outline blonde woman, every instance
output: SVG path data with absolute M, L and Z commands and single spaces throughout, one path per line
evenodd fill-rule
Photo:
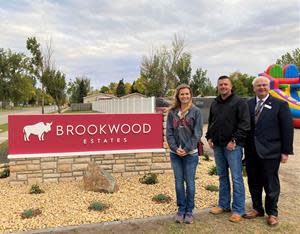
M 193 223 L 193 218 L 192 213 L 195 206 L 194 196 L 195 198 L 195 175 L 198 162 L 198 158 L 197 145 L 202 135 L 202 126 L 203 128 L 201 113 L 199 108 L 192 104 L 192 93 L 191 89 L 188 85 L 182 84 L 177 87 L 175 95 L 175 103 L 168 113 L 167 124 L 167 140 L 171 151 L 170 156 L 172 167 L 174 172 L 175 180 L 176 199 L 177 201 L 178 211 L 175 220 L 178 224 L 184 222 L 189 224 Z

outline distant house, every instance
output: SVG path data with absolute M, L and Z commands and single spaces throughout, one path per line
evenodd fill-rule
M 127 99 L 142 98 L 146 98 L 148 97 L 144 95 L 139 93 L 133 93 L 120 97 L 120 99 Z
M 84 97 L 83 100 L 84 98 L 83 102 L 86 103 L 90 103 L 101 100 L 117 99 L 119 98 L 115 96 L 110 94 L 100 93 L 96 93 L 98 94 L 94 94 Z

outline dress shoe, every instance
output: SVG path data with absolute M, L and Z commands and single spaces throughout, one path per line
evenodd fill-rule
M 267 222 L 269 226 L 275 226 L 279 223 L 278 218 L 278 217 L 271 215 L 269 217 L 268 215 Z
M 236 223 L 241 221 L 242 219 L 241 215 L 236 213 L 234 213 L 229 217 L 229 221 L 234 222 Z
M 225 209 L 218 207 L 213 207 L 210 211 L 210 213 L 214 214 L 217 215 L 215 214 L 220 214 L 226 212 L 230 212 L 230 209 Z
M 257 217 L 262 217 L 265 215 L 261 213 L 260 213 L 257 211 L 253 209 L 254 210 L 252 210 L 249 212 L 243 215 L 243 218 L 249 219 L 253 219 Z

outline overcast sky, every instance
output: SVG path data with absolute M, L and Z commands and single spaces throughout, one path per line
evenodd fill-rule
M 139 77 L 142 57 L 150 55 L 153 48 L 158 48 L 164 45 L 170 46 L 175 34 L 185 38 L 186 50 L 191 53 L 193 74 L 198 67 L 208 70 L 208 76 L 214 84 L 218 76 L 238 71 L 254 75 L 264 71 L 268 65 L 275 63 L 277 58 L 286 53 L 300 47 L 300 0 L 294 0 L 203 0 L 151 0 L 51 0 L 47 1 L 37 0 L 0 0 L 0 48 L 26 53 L 26 41 L 28 37 L 35 36 L 44 47 L 51 38 L 56 67 L 66 74 L 68 80 L 73 79 L 77 76 L 85 76 L 91 79 L 92 86 L 97 89 L 112 82 L 117 82 L 121 79 L 131 83 Z

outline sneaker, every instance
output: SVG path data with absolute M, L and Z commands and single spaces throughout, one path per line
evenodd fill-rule
M 185 217 L 184 222 L 187 224 L 192 224 L 193 222 L 193 218 L 192 214 L 186 214 Z
M 175 222 L 178 223 L 182 224 L 184 221 L 184 214 L 177 213 L 175 218 Z

